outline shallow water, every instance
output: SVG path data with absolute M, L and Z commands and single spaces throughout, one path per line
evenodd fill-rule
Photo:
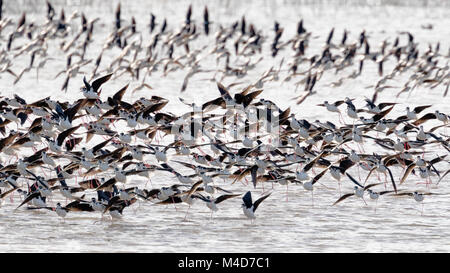
M 63 221 L 53 211 L 28 211 L 22 208 L 14 210 L 21 200 L 16 194 L 13 201 L 6 197 L 0 209 L 0 251 L 7 252 L 295 252 L 450 252 L 449 195 L 426 196 L 422 213 L 422 205 L 407 197 L 381 196 L 377 203 L 366 197 L 367 206 L 361 199 L 351 198 L 336 206 L 330 206 L 340 196 L 337 183 L 327 174 L 314 189 L 314 207 L 310 194 L 298 185 L 289 185 L 288 192 L 285 186 L 266 184 L 264 190 L 272 190 L 273 194 L 258 208 L 256 221 L 252 224 L 242 213 L 240 196 L 219 204 L 219 211 L 210 219 L 209 209 L 198 201 L 189 211 L 187 221 L 183 221 L 187 208 L 186 204 L 162 206 L 141 202 L 125 209 L 123 220 L 112 221 L 106 218 L 101 222 L 99 213 L 69 213 Z M 372 48 L 377 48 L 384 38 L 392 43 L 400 31 L 411 31 L 423 52 L 429 44 L 440 42 L 442 52 L 447 52 L 450 45 L 450 8 L 446 1 L 408 1 L 409 5 L 396 1 L 380 1 L 374 6 L 362 1 L 299 1 L 196 1 L 193 5 L 193 17 L 200 22 L 203 5 L 208 4 L 214 32 L 220 22 L 227 26 L 245 14 L 247 22 L 251 22 L 269 36 L 264 49 L 268 53 L 273 33 L 273 23 L 276 19 L 285 30 L 281 40 L 285 41 L 295 33 L 297 22 L 303 17 L 305 28 L 314 34 L 308 52 L 319 52 L 331 28 L 335 27 L 335 40 L 340 39 L 344 28 L 350 31 L 348 40 L 355 40 L 363 29 L 367 31 Z M 274 101 L 283 109 L 288 107 L 300 118 L 338 121 L 338 117 L 317 106 L 325 100 L 334 101 L 347 97 L 356 98 L 354 104 L 360 107 L 364 105 L 364 96 L 372 97 L 373 88 L 365 88 L 379 80 L 375 64 L 366 63 L 362 77 L 346 81 L 339 87 L 332 88 L 328 85 L 340 77 L 328 71 L 316 85 L 317 93 L 298 107 L 292 99 L 297 94 L 293 83 L 267 82 L 261 97 Z M 33 72 L 13 86 L 13 77 L 7 73 L 0 74 L 1 96 L 10 96 L 16 92 L 29 102 L 49 96 L 59 100 L 73 100 L 83 97 L 78 90 L 82 83 L 82 74 L 71 80 L 68 93 L 59 92 L 64 79 L 55 75 L 65 67 L 65 56 L 49 44 L 49 52 L 54 51 L 57 59 L 41 70 L 38 83 Z M 212 74 L 198 74 L 191 79 L 186 92 L 181 95 L 179 91 L 186 71 L 176 71 L 164 77 L 157 71 L 146 79 L 154 90 L 142 90 L 133 94 L 127 92 L 123 100 L 133 101 L 142 96 L 159 95 L 171 100 L 164 110 L 179 114 L 189 111 L 187 106 L 179 106 L 179 96 L 199 104 L 217 97 L 218 93 L 215 83 L 207 80 Z M 143 45 L 150 42 L 147 25 L 152 11 L 157 17 L 157 22 L 161 23 L 163 16 L 168 18 L 169 29 L 177 28 L 182 24 L 189 1 L 122 1 L 122 17 L 128 22 L 132 15 L 136 18 L 138 30 L 143 32 Z M 84 12 L 89 20 L 100 16 L 94 32 L 94 42 L 87 51 L 87 58 L 95 58 L 111 29 L 117 3 L 81 1 L 69 6 L 63 1 L 51 1 L 58 13 L 63 5 L 67 16 L 76 10 Z M 404 111 L 404 107 L 428 104 L 434 105 L 428 110 L 450 113 L 450 99 L 442 97 L 444 86 L 431 90 L 421 87 L 396 99 L 390 90 L 381 92 L 378 101 L 392 101 L 400 103 L 390 115 L 395 117 Z M 24 10 L 28 20 L 38 20 L 45 15 L 45 1 L 22 1 L 23 5 L 17 6 L 5 0 L 4 15 L 17 19 Z M 284 56 L 288 60 L 293 52 L 286 50 L 274 59 L 267 54 L 257 68 L 241 80 L 247 84 L 252 83 L 272 66 L 277 67 Z M 242 193 L 252 190 L 254 200 L 264 192 L 260 184 L 256 190 L 249 184 L 217 179 L 214 184 Z M 111 95 L 131 80 L 129 91 L 140 84 L 126 75 L 105 83 L 102 96 Z M 165 173 L 157 173 L 146 187 L 166 186 L 178 181 Z M 418 177 L 411 175 L 401 188 L 409 190 L 427 190 Z M 432 185 L 431 192 L 449 193 L 449 176 L 437 185 Z M 20 71 L 29 61 L 29 54 L 14 60 L 13 71 Z M 120 54 L 120 49 L 116 48 L 105 53 L 103 65 Z M 343 178 L 341 193 L 351 192 L 353 185 Z M 134 175 L 128 184 L 141 186 L 146 182 Z M 403 76 L 390 84 L 401 87 L 408 78 Z M 207 38 L 213 43 L 213 34 L 192 44 L 202 46 Z M 402 176 L 402 170 L 396 169 L 393 174 L 397 181 Z M 206 59 L 205 64 L 215 68 L 215 59 Z M 443 153 L 436 147 L 427 158 Z M 62 200 L 56 193 L 50 205 Z M 393 61 L 386 63 L 385 71 L 392 69 Z M 442 171 L 449 166 L 443 163 L 436 166 Z M 420 27 L 429 23 L 434 27 L 430 30 Z M 12 46 L 20 45 L 25 39 L 19 39 Z M 225 84 L 233 82 L 235 78 L 226 78 Z M 401 43 L 406 43 L 406 35 L 401 35 Z M 346 76 L 353 71 L 349 69 L 342 72 Z M 368 173 L 361 170 L 361 180 Z M 372 175 L 371 182 L 377 182 L 376 175 Z M 351 174 L 358 177 L 356 170 L 352 169 Z M 2 155 L 3 162 L 11 159 Z M 424 127 L 437 125 L 431 122 Z M 367 147 L 369 153 L 374 148 Z M 383 190 L 382 185 L 375 189 Z

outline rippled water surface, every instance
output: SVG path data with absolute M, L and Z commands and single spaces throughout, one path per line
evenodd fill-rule
M 258 208 L 256 221 L 252 224 L 242 213 L 240 197 L 222 202 L 210 221 L 210 210 L 199 201 L 190 208 L 187 221 L 183 221 L 187 208 L 185 204 L 161 206 L 141 201 L 125 209 L 123 219 L 114 221 L 107 219 L 100 221 L 100 213 L 70 212 L 63 222 L 53 211 L 29 211 L 22 208 L 14 210 L 21 201 L 18 195 L 5 199 L 0 209 L 0 251 L 7 252 L 211 252 L 450 252 L 450 202 L 448 195 L 426 196 L 423 207 L 409 197 L 382 196 L 377 203 L 366 197 L 367 206 L 361 199 L 350 198 L 337 206 L 330 205 L 339 198 L 338 184 L 327 174 L 315 187 L 313 206 L 311 194 L 298 185 L 283 186 L 275 184 L 258 185 L 256 190 L 244 181 L 231 185 L 232 180 L 215 179 L 216 185 L 241 193 L 252 190 L 254 200 L 267 190 L 273 190 L 273 194 Z M 306 1 L 196 1 L 193 5 L 193 18 L 201 23 L 203 6 L 208 3 L 213 32 L 222 24 L 228 26 L 245 14 L 247 20 L 268 35 L 263 51 L 267 52 L 258 68 L 239 81 L 252 83 L 272 66 L 278 67 L 283 56 L 288 61 L 292 53 L 291 49 L 283 51 L 275 59 L 270 56 L 270 44 L 273 37 L 273 23 L 276 19 L 285 30 L 281 40 L 285 41 L 295 33 L 298 21 L 303 17 L 305 28 L 313 33 L 309 51 L 319 53 L 331 28 L 335 28 L 335 40 L 340 39 L 345 28 L 349 31 L 349 40 L 355 40 L 364 28 L 374 51 L 385 38 L 391 43 L 400 34 L 402 44 L 408 38 L 398 32 L 410 31 L 420 45 L 421 52 L 425 51 L 428 45 L 440 42 L 441 51 L 446 53 L 450 45 L 450 6 L 438 1 L 413 1 L 406 4 L 399 1 L 378 1 L 376 5 L 369 5 L 362 1 L 323 1 L 311 3 Z M 325 100 L 333 101 L 349 97 L 354 98 L 356 107 L 364 107 L 364 96 L 371 97 L 373 89 L 365 87 L 375 84 L 378 78 L 376 64 L 367 63 L 362 76 L 345 82 L 340 87 L 329 87 L 331 82 L 351 73 L 351 68 L 336 75 L 332 72 L 325 73 L 316 86 L 317 93 L 298 107 L 292 99 L 297 94 L 293 83 L 267 82 L 261 97 L 272 100 L 282 108 L 291 107 L 291 112 L 300 118 L 338 121 L 338 117 L 317 106 Z M 20 95 L 28 101 L 34 101 L 48 96 L 60 100 L 74 100 L 83 97 L 78 90 L 82 83 L 80 75 L 71 80 L 68 93 L 60 92 L 64 77 L 53 78 L 65 67 L 65 56 L 53 44 L 48 51 L 54 50 L 57 60 L 50 62 L 40 73 L 38 82 L 32 73 L 13 86 L 13 78 L 5 73 L 1 74 L 0 91 L 2 96 Z M 138 28 L 143 34 L 143 44 L 149 44 L 148 24 L 151 12 L 155 14 L 159 25 L 166 16 L 170 30 L 178 29 L 184 21 L 184 15 L 190 1 L 158 1 L 122 1 L 122 18 L 128 22 L 132 15 L 136 18 Z M 89 46 L 86 58 L 95 58 L 112 27 L 117 1 L 81 1 L 51 1 L 58 13 L 63 6 L 67 15 L 77 10 L 85 13 L 89 20 L 100 16 L 93 35 L 94 43 Z M 125 94 L 124 101 L 133 101 L 142 96 L 159 95 L 171 100 L 165 109 L 177 115 L 189 111 L 188 107 L 179 103 L 180 90 L 186 70 L 179 70 L 164 77 L 160 71 L 148 77 L 147 81 L 154 89 Z M 388 90 L 381 93 L 378 101 L 392 101 L 400 103 L 391 114 L 395 117 L 403 113 L 407 105 L 433 104 L 429 110 L 450 113 L 450 99 L 442 97 L 444 86 L 435 89 L 419 88 L 398 98 Z M 191 79 L 183 98 L 200 104 L 219 96 L 215 83 L 207 80 L 213 74 L 198 74 Z M 45 1 L 22 1 L 24 5 L 17 5 L 7 0 L 4 4 L 4 16 L 14 18 L 15 23 L 23 11 L 27 11 L 27 20 L 39 22 L 46 12 Z M 409 190 L 426 190 L 448 194 L 450 187 L 448 177 L 436 185 L 437 177 L 432 177 L 434 182 L 427 190 L 418 176 L 411 175 L 401 188 Z M 131 80 L 130 90 L 140 84 L 125 75 L 105 84 L 102 96 L 109 96 Z M 173 176 L 159 171 L 148 184 L 146 188 L 171 185 L 178 182 Z M 28 55 L 15 59 L 12 70 L 21 69 L 30 61 Z M 212 35 L 207 38 L 202 36 L 192 44 L 192 49 L 215 41 Z M 351 192 L 353 184 L 343 178 L 341 193 Z M 147 182 L 133 175 L 128 184 L 142 186 Z M 116 48 L 105 53 L 105 59 L 114 58 L 120 54 L 120 49 Z M 431 159 L 444 152 L 435 146 L 426 157 Z M 401 87 L 407 78 L 399 76 L 399 81 L 389 83 L 394 86 Z M 55 194 L 50 203 L 65 202 L 59 194 Z M 398 168 L 393 171 L 397 182 L 404 171 Z M 447 162 L 436 166 L 442 171 L 448 168 Z M 215 69 L 215 59 L 204 60 Z M 387 62 L 385 70 L 392 69 L 393 63 Z M 351 174 L 359 178 L 357 170 L 352 168 Z M 363 180 L 368 173 L 361 170 L 360 176 Z M 7 35 L 2 33 L 2 49 Z M 367 152 L 376 151 L 368 143 Z M 235 78 L 226 78 L 226 84 L 233 82 Z M 371 175 L 372 182 L 378 182 L 376 175 Z M 2 155 L 3 163 L 12 159 Z M 422 28 L 426 24 L 432 24 L 432 29 Z M 376 189 L 383 190 L 383 184 Z

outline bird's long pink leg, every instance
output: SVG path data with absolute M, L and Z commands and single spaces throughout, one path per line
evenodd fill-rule
M 362 199 L 366 206 L 367 206 L 367 203 L 364 199 L 363 197 Z
M 187 220 L 187 216 L 190 208 L 191 206 L 190 204 L 187 210 L 185 215 L 184 220 L 185 222 Z
M 357 166 L 358 176 L 360 181 L 361 181 L 360 170 L 359 163 Z
M 173 197 L 171 197 L 175 210 L 177 211 L 177 208 L 173 199 Z
M 199 147 L 196 148 L 201 152 L 204 157 L 206 154 L 200 147 Z

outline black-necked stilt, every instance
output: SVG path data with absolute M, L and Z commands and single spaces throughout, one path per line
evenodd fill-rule
M 242 206 L 244 215 L 248 218 L 252 220 L 256 219 L 255 213 L 258 207 L 261 203 L 263 201 L 271 195 L 271 193 L 268 194 L 262 197 L 261 197 L 254 202 L 252 200 L 251 192 L 249 191 L 242 197 L 243 202 Z
M 314 190 L 313 186 L 328 170 L 328 167 L 311 179 L 311 181 L 305 182 L 302 183 L 303 188 L 308 191 L 311 191 L 312 201 L 312 206 L 314 206 L 314 197 L 313 190 Z
M 226 195 L 222 195 L 216 198 L 213 198 L 210 196 L 205 197 L 201 196 L 199 198 L 206 203 L 207 207 L 211 210 L 211 215 L 210 219 L 212 219 L 213 212 L 219 211 L 217 210 L 219 209 L 216 205 L 228 199 L 239 196 L 241 194 L 224 194 Z
M 368 189 L 369 196 L 371 200 L 375 200 L 376 202 L 374 211 L 376 212 L 377 204 L 379 197 L 385 194 L 392 193 L 396 191 L 390 190 L 377 192 L 373 191 L 370 189 Z
M 92 85 L 87 82 L 85 77 L 83 77 L 83 81 L 85 85 L 81 90 L 84 96 L 89 99 L 100 99 L 99 94 L 99 89 L 101 86 L 103 84 L 111 78 L 112 74 L 112 73 L 99 78 L 92 82 Z
M 67 208 L 62 207 L 60 203 L 58 202 L 56 207 L 55 210 L 56 214 L 61 217 L 64 218 L 65 218 L 65 217 L 69 211 Z

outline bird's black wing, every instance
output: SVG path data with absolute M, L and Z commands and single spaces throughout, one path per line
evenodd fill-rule
M 226 87 L 222 85 L 222 84 L 218 82 L 217 84 L 220 94 L 221 92 L 222 97 L 223 97 L 228 100 L 233 100 L 229 92 L 226 88 Z
M 362 188 L 364 188 L 364 186 L 363 186 L 354 178 L 350 175 L 351 174 L 346 173 L 347 177 L 349 177 L 350 180 L 357 185 Z
M 254 207 L 254 212 L 255 212 L 261 202 L 263 201 L 271 195 L 271 193 L 270 193 L 265 196 L 260 198 L 256 201 L 255 202 L 253 205 Z
M 223 201 L 227 200 L 227 199 L 235 197 L 241 195 L 239 194 L 225 194 L 227 195 L 222 195 L 218 197 L 215 201 L 216 204 L 218 204 Z
M 312 184 L 315 184 L 328 170 L 328 168 L 325 169 L 320 173 L 313 178 L 312 180 Z
M 60 146 L 63 144 L 64 140 L 81 126 L 81 124 L 66 130 L 60 133 L 57 138 L 57 145 Z
M 23 205 L 27 203 L 33 199 L 41 195 L 39 191 L 37 191 L 33 193 L 28 196 L 16 209 L 20 208 Z
M 386 168 L 388 171 L 391 179 L 391 183 L 392 182 L 395 193 L 397 193 L 397 188 L 394 180 L 393 175 L 391 171 L 387 166 Z
M 249 190 L 243 197 L 242 199 L 243 199 L 244 204 L 246 207 L 247 208 L 251 208 L 253 204 L 252 200 L 251 193 Z
M 349 194 L 345 194 L 338 199 L 338 200 L 334 202 L 332 206 L 333 206 L 349 197 L 354 195 L 354 193 L 347 193 Z
M 100 86 L 110 79 L 112 75 L 112 73 L 109 74 L 104 76 L 100 78 L 95 80 L 92 84 L 93 91 L 97 93 L 99 88 L 100 88 Z

